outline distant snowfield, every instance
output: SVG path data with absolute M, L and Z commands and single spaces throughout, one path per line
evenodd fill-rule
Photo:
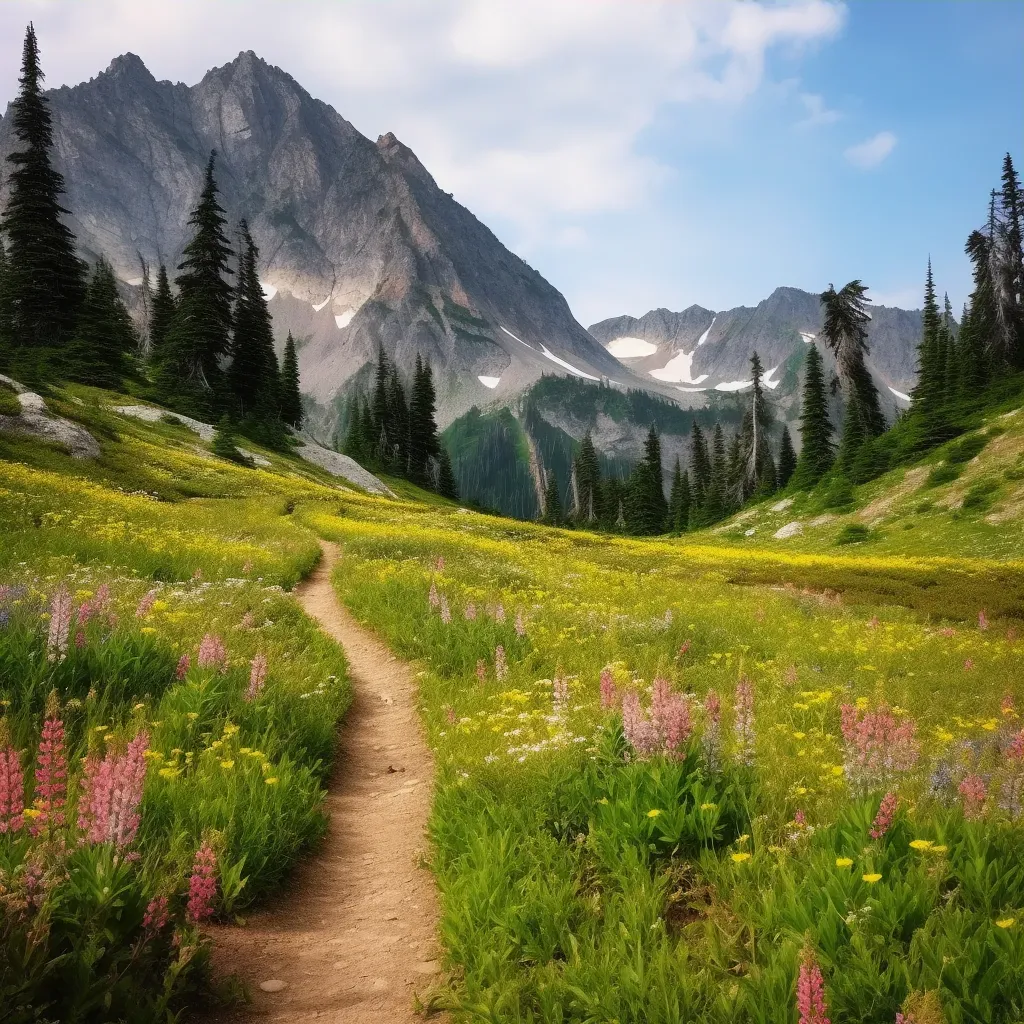
M 356 309 L 350 308 L 339 315 L 335 315 L 336 324 L 339 329 L 343 329 L 349 325 L 353 319 L 356 313 Z
M 495 389 L 500 382 L 500 377 L 486 376 L 478 376 L 477 379 L 486 387 L 490 389 Z
M 903 393 L 890 386 L 887 387 L 893 395 L 899 399 L 907 402 L 911 402 L 911 397 Z
M 502 325 L 501 330 L 509 336 L 521 344 L 528 348 L 531 348 L 531 346 L 524 342 L 510 331 Z
M 714 315 L 711 323 L 708 328 L 699 338 L 697 343 L 698 347 L 705 344 L 718 315 Z
M 697 385 L 703 382 L 707 377 L 706 373 L 694 379 L 691 375 L 694 353 L 679 352 L 662 368 L 650 371 L 649 375 L 655 379 L 666 382 Z
M 681 392 L 692 393 L 703 392 L 709 390 L 708 388 L 704 387 L 689 387 L 677 386 L 676 389 Z
M 265 300 L 268 301 L 272 300 L 278 292 L 278 288 L 268 282 L 260 281 L 261 286 Z
M 543 355 L 551 361 L 561 366 L 577 377 L 599 382 L 600 378 L 581 370 L 564 360 L 550 352 L 545 345 L 541 342 L 541 348 Z
M 806 332 L 798 332 L 805 343 L 810 344 L 815 340 L 816 335 L 812 333 Z
M 653 354 L 658 349 L 657 345 L 643 339 L 631 337 L 620 337 L 613 340 L 607 347 L 607 351 L 616 358 L 637 358 Z
M 780 381 L 772 381 L 771 379 L 780 367 L 776 366 L 769 370 L 762 379 L 763 385 L 773 390 L 779 386 Z
M 311 304 L 311 308 L 316 312 L 319 312 L 324 309 L 330 301 L 331 297 L 330 295 L 324 300 L 318 304 Z
M 754 381 L 749 380 L 743 381 L 722 382 L 715 386 L 715 390 L 725 392 L 736 392 L 752 386 Z M 780 381 L 774 381 L 771 379 L 780 367 L 776 366 L 767 371 L 762 379 L 762 384 L 769 389 L 773 390 L 779 386 Z

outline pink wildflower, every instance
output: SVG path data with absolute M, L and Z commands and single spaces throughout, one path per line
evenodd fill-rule
M 569 686 L 568 681 L 558 672 L 553 682 L 553 699 L 554 713 L 559 716 L 564 712 L 567 706 L 569 697 Z
M 66 587 L 62 584 L 53 597 L 51 607 L 51 615 L 47 641 L 48 661 L 63 661 L 68 651 L 68 640 L 72 615 L 72 598 Z
M 1015 699 L 1012 693 L 1007 693 L 1002 697 L 1000 708 L 1002 714 L 1006 716 L 1015 715 L 1016 711 Z
M 451 705 L 446 705 L 445 710 L 445 714 L 446 720 L 449 725 L 454 725 L 457 721 L 454 709 Z
M 18 753 L 11 744 L 6 725 L 0 720 L 0 834 L 19 831 L 23 826 L 24 794 L 24 778 Z
M 245 694 L 245 701 L 250 702 L 255 700 L 263 689 L 267 678 L 268 662 L 266 656 L 261 653 L 252 658 L 249 684 Z
M 1019 732 L 1014 734 L 1007 747 L 1006 754 L 1007 759 L 1013 761 L 1024 761 L 1024 728 Z
M 624 735 L 637 757 L 642 760 L 654 754 L 660 746 L 660 738 L 653 723 L 641 710 L 639 694 L 631 688 L 624 694 L 622 707 Z
M 132 740 L 123 754 L 119 755 L 109 750 L 101 762 L 97 757 L 87 764 L 87 776 L 83 783 L 84 797 L 87 793 L 89 803 L 84 815 L 80 812 L 79 823 L 88 825 L 87 841 L 94 844 L 110 842 L 118 849 L 123 849 L 134 841 L 140 822 L 139 808 L 142 800 L 146 771 L 145 751 L 149 740 L 149 734 L 143 729 Z
M 476 666 L 476 675 L 479 683 L 482 685 L 486 682 L 487 676 L 487 668 L 483 659 L 479 659 Z
M 794 822 L 797 827 L 801 829 L 807 827 L 807 821 L 805 812 L 801 809 L 797 809 L 794 814 Z
M 796 684 L 799 678 L 797 670 L 794 665 L 790 665 L 786 670 L 783 677 L 783 680 L 786 685 L 790 687 Z
M 95 614 L 94 606 L 90 600 L 85 600 L 79 607 L 75 615 L 75 620 L 79 629 L 83 628 Z
M 879 840 L 887 833 L 893 822 L 898 805 L 898 800 L 896 794 L 890 791 L 883 798 L 869 834 L 874 839 Z
M 859 711 L 853 704 L 842 704 L 841 709 L 841 726 L 845 747 L 844 771 L 851 789 L 858 793 L 867 793 L 886 786 L 894 777 L 912 769 L 916 765 L 919 755 L 919 747 L 916 735 L 916 723 L 910 719 L 899 719 L 883 704 L 876 710 Z
M 970 671 L 974 669 L 975 665 L 974 660 L 969 658 L 965 659 L 963 667 L 965 671 Z
M 452 616 L 449 604 L 446 596 L 442 594 L 440 597 L 440 615 L 442 623 L 446 624 L 450 624 L 452 620 Z
M 247 574 L 251 572 L 253 568 L 253 563 L 251 559 L 247 559 L 242 568 L 242 573 Z
M 431 608 L 437 608 L 440 603 L 437 587 L 435 582 L 432 581 L 428 593 L 428 603 Z
M 177 680 L 182 682 L 187 674 L 191 665 L 191 660 L 188 653 L 183 653 L 179 659 L 176 669 L 175 674 Z
M 880 625 L 880 621 L 877 615 L 873 615 L 871 619 L 867 624 L 869 629 L 876 630 Z
M 813 952 L 809 947 L 805 947 L 802 954 L 797 984 L 796 1003 L 799 1016 L 799 1024 L 830 1024 L 827 1014 L 822 973 Z
M 506 613 L 503 604 L 499 602 L 494 611 L 493 616 L 495 622 L 502 624 L 506 621 Z
M 733 730 L 737 744 L 739 761 L 749 766 L 753 764 L 755 743 L 753 693 L 753 686 L 750 680 L 744 676 L 739 681 L 736 688 L 734 702 L 734 719 Z
M 96 614 L 104 614 L 109 611 L 110 595 L 110 589 L 108 584 L 105 583 L 100 585 L 91 601 L 92 608 Z
M 495 675 L 498 681 L 504 680 L 507 674 L 507 663 L 505 651 L 503 645 L 497 645 L 495 652 L 494 660 L 495 668 Z
M 685 641 L 679 648 L 676 655 L 676 659 L 682 659 L 688 652 L 691 646 L 689 641 Z
M 197 924 L 209 919 L 213 913 L 213 906 L 217 885 L 215 876 L 216 862 L 216 854 L 208 843 L 204 843 L 196 853 L 189 885 L 189 897 L 186 910 L 188 920 Z
M 82 649 L 86 644 L 86 635 L 80 628 L 76 632 L 74 641 L 76 649 Z
M 704 705 L 704 729 L 701 742 L 704 759 L 707 767 L 713 771 L 719 768 L 721 761 L 721 699 L 715 690 L 709 690 L 705 698 Z
M 155 897 L 149 901 L 144 916 L 142 925 L 144 932 L 151 934 L 159 933 L 166 925 L 169 919 L 168 908 L 168 898 L 162 895 Z
M 227 656 L 225 646 L 219 636 L 207 633 L 203 637 L 199 649 L 197 663 L 200 668 L 216 668 L 221 670 L 225 667 Z
M 651 718 L 660 735 L 664 751 L 669 756 L 675 758 L 679 757 L 693 729 L 688 698 L 673 691 L 668 681 L 662 678 L 654 680 L 652 688 Z
M 525 637 L 527 631 L 525 618 L 522 610 L 518 610 L 516 615 L 515 624 L 515 629 L 517 636 L 521 638 Z
M 905 1014 L 901 1012 L 897 1012 L 895 1020 L 895 1024 L 916 1024 L 915 1018 L 910 1014 Z
M 981 609 L 978 614 L 978 627 L 980 631 L 986 631 L 989 627 L 989 620 L 984 609 Z
M 611 668 L 607 666 L 601 670 L 600 679 L 600 697 L 602 710 L 610 710 L 615 708 L 619 701 L 617 688 L 614 682 L 613 674 Z
M 239 629 L 244 630 L 250 630 L 254 627 L 255 619 L 253 612 L 249 609 L 243 616 L 239 624 Z
M 445 560 L 443 556 L 438 556 L 435 562 L 435 571 L 440 573 L 444 570 L 445 566 Z
M 37 754 L 37 764 L 35 772 L 34 806 L 40 813 L 30 825 L 31 835 L 37 835 L 48 829 L 60 828 L 63 824 L 67 782 L 67 764 L 64 746 L 64 724 L 57 714 L 56 700 L 51 697 L 49 714 L 44 723 Z
M 978 818 L 981 814 L 987 794 L 987 786 L 984 779 L 975 773 L 965 777 L 958 788 L 962 799 L 964 813 L 967 818 L 972 819 Z
M 145 618 L 150 612 L 156 600 L 158 593 L 158 589 L 152 589 L 144 595 L 139 602 L 136 609 L 136 617 L 139 619 Z
M 474 603 L 470 602 L 466 607 L 464 611 L 464 616 L 467 621 L 475 621 L 477 617 L 477 610 Z
M 953 638 L 956 634 L 955 629 L 951 627 L 946 627 L 940 630 L 940 635 L 948 639 Z

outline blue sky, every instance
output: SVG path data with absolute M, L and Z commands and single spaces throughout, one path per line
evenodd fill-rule
M 723 0 L 291 0 L 179 0 L 162 6 L 119 0 L 6 0 L 0 7 L 0 62 L 0 101 L 14 96 L 23 25 L 35 19 L 49 85 L 74 84 L 99 72 L 117 54 L 133 50 L 158 77 L 192 83 L 247 48 L 280 66 L 372 138 L 391 130 L 414 149 L 438 180 L 565 294 L 580 322 L 696 303 L 715 309 L 755 303 L 780 284 L 816 290 L 860 276 L 878 300 L 917 306 L 930 252 L 938 282 L 959 309 L 969 289 L 969 268 L 961 250 L 967 233 L 982 220 L 1006 150 L 1024 165 L 1024 0 L 727 2 Z

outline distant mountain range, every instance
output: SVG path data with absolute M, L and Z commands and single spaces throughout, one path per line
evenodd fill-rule
M 409 374 L 419 352 L 435 367 L 441 425 L 448 426 L 464 491 L 522 515 L 532 515 L 545 465 L 566 475 L 574 442 L 589 428 L 611 467 L 622 471 L 636 458 L 652 416 L 663 430 L 666 465 L 686 451 L 685 434 L 691 420 L 737 422 L 752 351 L 761 354 L 782 420 L 797 416 L 800 365 L 822 322 L 817 295 L 782 287 L 754 308 L 654 310 L 641 317 L 621 316 L 584 328 L 575 320 L 563 296 L 436 183 L 411 150 L 389 133 L 372 143 L 328 105 L 313 98 L 288 74 L 246 51 L 193 86 L 156 80 L 137 56 L 125 54 L 89 82 L 49 91 L 55 130 L 54 158 L 67 183 L 71 223 L 85 257 L 108 256 L 130 295 L 139 291 L 143 265 L 178 264 L 210 150 L 217 150 L 217 180 L 229 220 L 247 219 L 261 252 L 260 273 L 280 345 L 289 329 L 295 334 L 311 427 L 320 438 L 334 434 L 351 393 L 367 387 L 379 347 Z M 921 313 L 875 306 L 869 331 L 870 363 L 891 417 L 911 392 Z M 0 169 L 15 143 L 9 114 L 0 120 Z M 0 203 L 6 201 L 6 176 L 0 182 Z

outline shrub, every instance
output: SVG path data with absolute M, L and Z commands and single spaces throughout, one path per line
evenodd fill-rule
M 950 465 L 959 465 L 967 463 L 977 456 L 985 447 L 992 436 L 991 432 L 985 433 L 978 432 L 966 436 L 958 441 L 949 445 L 946 450 L 946 462 Z
M 836 545 L 846 545 L 863 542 L 872 539 L 873 535 L 869 528 L 861 524 L 847 524 L 840 531 L 837 536 L 835 541 Z
M 925 481 L 924 486 L 926 488 L 936 487 L 954 481 L 960 477 L 962 471 L 959 465 L 949 464 L 942 464 L 932 469 Z

